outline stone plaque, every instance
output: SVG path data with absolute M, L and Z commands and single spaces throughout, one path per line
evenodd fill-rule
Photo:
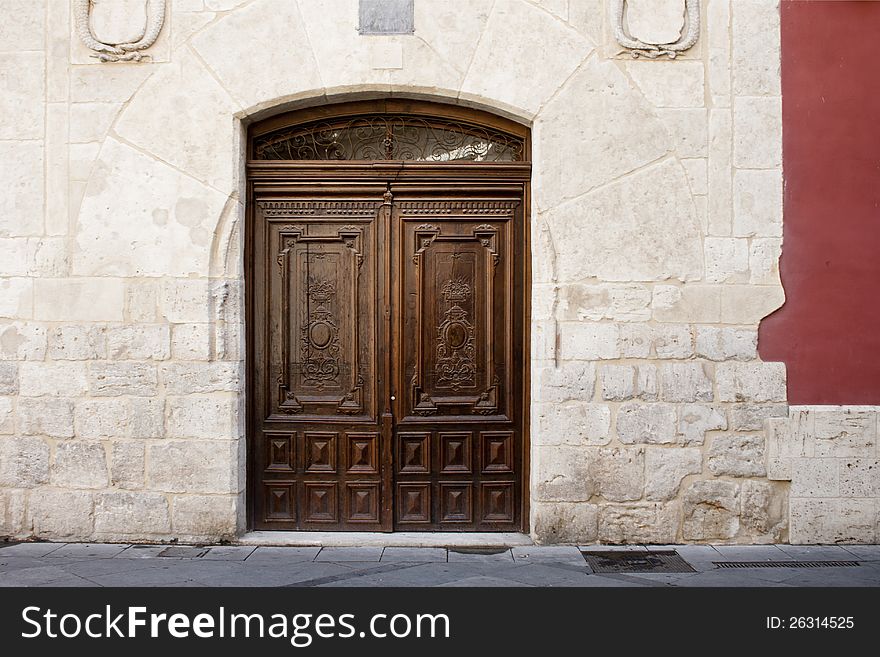
M 412 34 L 414 30 L 414 0 L 360 0 L 359 21 L 359 32 L 363 35 L 379 35 Z

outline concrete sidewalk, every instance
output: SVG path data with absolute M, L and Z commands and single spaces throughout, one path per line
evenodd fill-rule
M 771 586 L 880 586 L 880 545 L 851 546 L 587 546 L 520 546 L 511 548 L 303 547 L 201 546 L 23 543 L 0 545 L 0 587 L 224 586 L 229 587 L 397 586 L 402 587 L 439 586 L 495 587 L 518 586 L 559 587 L 712 586 L 760 587 Z M 625 552 L 675 552 L 685 561 L 678 568 L 690 572 L 594 572 L 583 555 L 593 556 L 602 551 Z

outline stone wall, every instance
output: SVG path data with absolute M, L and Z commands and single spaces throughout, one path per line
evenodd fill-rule
M 163 30 L 143 61 L 100 63 L 79 38 L 66 0 L 0 1 L 4 19 L 0 28 L 0 195 L 0 518 L 0 535 L 99 540 L 218 539 L 245 532 L 242 307 L 243 127 L 251 120 L 284 110 L 359 97 L 421 97 L 482 107 L 517 119 L 533 128 L 531 528 L 538 541 L 674 542 L 678 541 L 767 542 L 788 540 L 788 483 L 767 479 L 765 418 L 787 416 L 784 367 L 757 359 L 756 329 L 760 319 L 784 303 L 776 265 L 781 247 L 781 123 L 778 10 L 775 0 L 704 0 L 697 44 L 674 58 L 634 59 L 615 41 L 611 3 L 604 0 L 521 0 L 415 1 L 415 36 L 359 36 L 357 0 L 169 0 Z M 671 15 L 665 3 L 632 2 L 632 28 L 646 33 Z

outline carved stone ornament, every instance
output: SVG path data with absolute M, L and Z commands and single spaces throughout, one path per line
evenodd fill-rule
M 664 4 L 673 3 L 672 10 L 680 6 L 683 20 L 678 26 L 677 38 L 668 42 L 661 42 L 661 40 L 644 35 L 634 35 L 627 25 L 627 4 L 645 0 L 611 0 L 611 16 L 614 35 L 619 44 L 629 51 L 633 58 L 643 57 L 653 59 L 664 56 L 674 59 L 681 53 L 693 47 L 699 39 L 701 18 L 700 0 L 664 0 Z M 662 34 L 664 30 L 658 29 L 652 33 Z
M 103 62 L 147 61 L 151 57 L 143 52 L 155 43 L 164 25 L 166 10 L 166 0 L 74 0 L 74 16 L 77 34 L 84 45 L 96 53 L 92 56 Z

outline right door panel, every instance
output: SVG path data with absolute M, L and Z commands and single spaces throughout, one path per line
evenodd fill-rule
M 522 196 L 459 193 L 456 197 L 408 194 L 395 194 L 392 217 L 397 291 L 395 343 L 393 347 L 396 386 L 394 454 L 395 527 L 400 530 L 444 530 L 519 531 L 522 521 L 522 481 L 523 311 Z

